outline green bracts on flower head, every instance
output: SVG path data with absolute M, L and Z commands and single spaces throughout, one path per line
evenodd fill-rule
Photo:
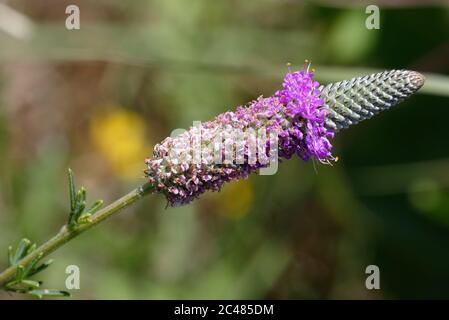
M 318 88 L 321 92 L 320 96 L 324 101 L 324 105 L 329 111 L 326 120 L 326 126 L 330 129 L 337 131 L 358 123 L 394 106 L 410 96 L 423 86 L 425 80 L 424 76 L 417 72 L 405 70 L 392 70 L 334 83 Z

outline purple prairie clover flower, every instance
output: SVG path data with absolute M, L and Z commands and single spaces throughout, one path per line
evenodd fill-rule
M 275 95 L 285 107 L 285 114 L 288 118 L 289 124 L 288 135 L 282 135 L 280 153 L 281 157 L 289 158 L 296 152 L 303 160 L 307 160 L 311 157 L 320 161 L 325 162 L 333 158 L 330 151 L 332 147 L 328 139 L 333 137 L 333 132 L 329 131 L 325 126 L 325 120 L 328 110 L 322 107 L 325 102 L 319 97 L 320 93 L 318 89 L 319 83 L 313 80 L 313 73 L 305 70 L 295 72 L 291 72 L 286 75 L 283 82 L 283 89 L 278 91 Z
M 322 108 L 324 102 L 320 98 L 319 83 L 313 80 L 313 73 L 306 70 L 290 72 L 285 76 L 281 89 L 272 96 L 267 98 L 261 97 L 251 102 L 246 106 L 240 106 L 235 110 L 218 115 L 215 119 L 193 127 L 175 137 L 169 137 L 155 146 L 153 158 L 146 159 L 147 168 L 146 175 L 155 187 L 155 192 L 165 194 L 169 204 L 173 206 L 187 204 L 207 190 L 218 191 L 225 182 L 245 178 L 250 174 L 269 165 L 274 151 L 277 151 L 279 157 L 289 159 L 295 154 L 306 161 L 312 158 L 324 163 L 329 163 L 334 159 L 331 153 L 332 146 L 329 140 L 334 135 L 325 125 L 326 109 Z M 257 132 L 258 136 L 251 134 Z

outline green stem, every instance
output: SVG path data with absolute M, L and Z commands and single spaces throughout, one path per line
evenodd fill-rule
M 75 226 L 77 227 L 70 228 L 65 224 L 56 235 L 26 256 L 15 265 L 11 266 L 2 272 L 0 274 L 0 288 L 4 286 L 10 279 L 14 277 L 18 266 L 25 266 L 40 254 L 44 257 L 48 255 L 69 241 L 85 231 L 89 229 L 126 207 L 132 204 L 144 196 L 152 191 L 153 187 L 151 184 L 147 183 L 135 189 L 119 199 L 94 214 L 89 218 L 89 222 Z

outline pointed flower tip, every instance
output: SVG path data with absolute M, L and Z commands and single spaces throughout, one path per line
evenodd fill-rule
M 411 83 L 416 87 L 416 91 L 420 89 L 424 84 L 426 79 L 424 75 L 418 72 L 414 71 L 408 71 L 408 77 Z
M 350 127 L 364 120 L 369 119 L 383 111 L 387 110 L 397 105 L 417 92 L 423 85 L 425 81 L 425 77 L 421 74 L 415 71 L 403 70 L 391 70 L 329 84 L 325 86 L 320 87 L 321 93 L 321 97 L 324 101 L 324 106 L 329 112 L 326 121 L 326 126 L 336 131 Z

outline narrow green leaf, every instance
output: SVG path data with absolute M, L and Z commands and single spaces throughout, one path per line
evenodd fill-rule
M 24 267 L 21 265 L 19 265 L 16 270 L 16 275 L 15 279 L 18 281 L 19 281 L 23 280 L 24 276 Z
M 72 170 L 69 167 L 68 172 L 69 193 L 70 203 L 70 211 L 69 215 L 68 224 L 70 226 L 72 226 L 76 220 L 75 218 L 77 202 L 77 195 L 75 187 L 74 175 Z
M 62 297 L 66 297 L 70 296 L 70 293 L 69 292 L 51 289 L 34 289 L 36 290 L 32 290 L 28 291 L 28 293 L 39 298 L 40 299 L 44 297 L 45 296 L 49 296 L 58 297 L 58 296 Z
M 90 214 L 91 215 L 98 211 L 102 206 L 103 204 L 103 200 L 96 200 L 92 205 L 86 212 L 86 214 Z
M 75 211 L 71 213 L 69 217 L 68 225 L 70 226 L 74 226 L 76 223 L 76 211 Z
M 29 240 L 25 238 L 21 240 L 16 250 L 14 257 L 14 263 L 12 264 L 16 264 L 25 256 L 28 249 L 28 248 L 31 244 L 30 240 Z
M 10 246 L 8 248 L 8 259 L 9 263 L 11 266 L 14 265 L 14 259 L 13 248 L 14 247 Z
M 84 201 L 85 203 L 87 196 L 87 191 L 84 186 L 82 186 L 79 192 L 80 192 L 80 201 L 82 202 Z
M 29 271 L 28 275 L 30 277 L 42 271 L 52 264 L 53 262 L 53 260 L 51 259 L 43 263 L 37 267 Z
M 32 289 L 36 289 L 40 287 L 40 283 L 37 281 L 26 279 L 25 279 L 21 281 L 21 284 L 27 287 Z
M 74 212 L 75 208 L 76 194 L 75 184 L 73 171 L 69 168 L 68 171 L 68 178 L 69 188 L 70 206 L 70 211 L 71 213 Z
M 86 198 L 87 194 L 86 190 L 83 186 L 76 194 L 75 199 L 75 207 L 73 211 L 70 215 L 69 218 L 69 223 L 68 221 L 69 226 L 74 226 L 76 225 L 79 218 L 83 212 L 85 208 L 86 204 Z
M 86 199 L 87 193 L 85 188 L 83 187 L 78 191 L 77 198 L 77 202 L 75 211 L 76 213 L 76 217 L 79 218 L 79 217 L 84 211 L 86 204 Z
M 25 256 L 33 252 L 36 248 L 36 243 L 34 243 L 29 246 L 28 247 L 26 251 L 26 255 Z
M 80 224 L 83 224 L 90 223 L 90 217 L 101 208 L 103 204 L 103 200 L 96 200 L 89 209 L 79 217 L 77 222 Z
M 9 281 L 9 282 L 5 284 L 5 288 L 8 290 L 15 291 L 19 289 L 13 288 L 19 283 L 21 282 L 17 280 L 13 280 Z
M 74 218 L 75 224 L 79 218 L 84 211 L 86 204 L 86 203 L 87 202 L 83 201 L 79 203 L 78 202 L 77 207 L 75 213 L 75 220 Z
M 42 258 L 43 254 L 44 253 L 40 253 L 27 265 L 26 266 L 24 270 L 24 277 L 26 277 L 30 276 L 30 274 L 35 268 L 35 267 L 41 258 Z

